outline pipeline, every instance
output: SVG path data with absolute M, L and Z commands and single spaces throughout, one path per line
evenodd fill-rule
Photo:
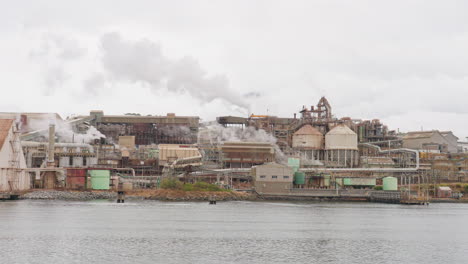
M 77 148 L 75 147 L 85 148 L 90 150 L 90 152 L 94 152 L 94 149 L 92 145 L 85 143 L 55 143 L 55 147 L 60 147 Z M 48 142 L 42 142 L 26 141 L 22 141 L 21 144 L 24 147 L 37 147 L 41 146 L 45 148 L 49 147 L 48 146 Z
M 366 146 L 377 149 L 379 153 L 383 153 L 398 152 L 408 152 L 415 153 L 416 161 L 416 167 L 413 169 L 418 170 L 420 166 L 419 155 L 419 151 L 411 149 L 405 148 L 394 149 L 388 150 L 380 150 L 382 149 L 378 146 L 374 145 L 370 143 L 361 143 L 358 145 L 365 146 Z

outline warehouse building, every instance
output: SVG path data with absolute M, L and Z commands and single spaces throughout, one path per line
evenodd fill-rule
M 451 147 L 449 150 L 449 142 L 445 136 L 437 130 L 433 130 L 431 131 L 420 131 L 408 132 L 403 138 L 403 147 L 418 150 L 425 152 L 440 153 L 444 153 L 452 151 L 456 152 L 457 150 Z M 452 136 L 447 135 L 448 139 Z
M 173 113 L 169 113 L 165 116 L 156 116 L 150 115 L 146 116 L 142 116 L 138 114 L 114 115 L 104 115 L 104 111 L 91 111 L 89 117 L 81 117 L 81 120 L 85 120 L 98 129 L 101 133 L 105 135 L 107 139 L 115 143 L 119 142 L 119 136 L 134 136 L 134 145 L 140 145 L 163 144 L 193 144 L 197 142 L 197 136 L 199 124 L 199 117 L 193 116 L 177 116 Z
M 260 194 L 268 194 L 275 195 L 288 194 L 293 187 L 293 178 L 294 173 L 292 168 L 288 166 L 271 162 L 273 163 L 267 163 L 263 165 L 254 166 L 251 171 L 252 177 L 254 184 L 255 191 Z

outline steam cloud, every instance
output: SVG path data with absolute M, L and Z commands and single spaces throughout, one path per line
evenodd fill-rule
M 105 135 L 98 131 L 94 126 L 90 126 L 85 133 L 78 133 L 74 132 L 72 126 L 68 123 L 61 120 L 56 120 L 54 116 L 48 120 L 47 119 L 37 120 L 32 120 L 28 122 L 28 128 L 33 131 L 43 130 L 42 136 L 48 139 L 48 132 L 49 124 L 55 124 L 55 130 L 58 142 L 67 143 L 92 143 L 96 139 L 105 138 Z
M 106 72 L 114 79 L 132 82 L 141 82 L 150 85 L 151 88 L 156 90 L 163 89 L 180 94 L 185 92 L 205 103 L 210 102 L 215 99 L 220 98 L 242 109 L 247 110 L 247 106 L 242 100 L 240 96 L 236 94 L 230 89 L 228 79 L 223 75 L 208 76 L 206 72 L 194 58 L 188 57 L 184 57 L 178 60 L 173 60 L 168 58 L 162 53 L 161 46 L 149 40 L 145 39 L 137 41 L 129 41 L 125 40 L 117 33 L 106 33 L 101 38 L 101 43 L 103 54 L 102 59 L 102 63 Z
M 217 124 L 213 124 L 207 126 L 199 132 L 199 143 L 203 141 L 205 142 L 209 142 L 213 144 L 220 144 L 224 142 L 256 142 L 269 143 L 273 145 L 275 149 L 276 161 L 280 163 L 286 163 L 287 159 L 284 153 L 280 149 L 277 144 L 277 139 L 272 135 L 261 129 L 256 130 L 255 128 L 251 127 L 242 128 L 236 127 L 225 127 L 221 125 Z

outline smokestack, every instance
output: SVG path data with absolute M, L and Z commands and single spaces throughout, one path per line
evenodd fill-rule
M 296 119 L 296 113 L 294 113 L 294 119 Z
M 48 157 L 48 161 L 50 166 L 54 166 L 54 162 L 55 146 L 55 124 L 50 124 L 49 127 L 49 142 Z

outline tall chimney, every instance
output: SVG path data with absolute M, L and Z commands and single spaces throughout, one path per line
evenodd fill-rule
M 54 166 L 54 162 L 55 148 L 55 124 L 50 124 L 49 127 L 49 140 L 48 157 L 48 161 L 51 166 Z

